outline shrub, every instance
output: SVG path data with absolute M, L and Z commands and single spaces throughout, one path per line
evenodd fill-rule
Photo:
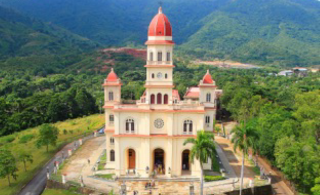
M 33 139 L 34 137 L 34 135 L 32 134 L 27 134 L 25 135 L 24 135 L 20 138 L 19 143 L 26 143 Z
M 63 129 L 63 133 L 65 136 L 68 132 L 66 129 Z
M 73 134 L 73 130 L 70 130 L 69 133 L 72 134 Z
M 8 136 L 3 139 L 4 143 L 10 143 L 14 141 L 15 140 L 15 136 L 11 135 L 12 136 Z
M 224 177 L 219 175 L 217 176 L 205 176 L 205 178 L 204 178 L 206 182 L 214 181 L 223 180 L 226 178 Z

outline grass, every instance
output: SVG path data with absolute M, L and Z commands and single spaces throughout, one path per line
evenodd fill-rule
M 260 169 L 257 165 L 256 167 L 252 158 L 251 160 L 250 158 L 249 163 L 253 166 L 249 168 L 253 168 L 252 169 L 256 176 L 257 174 L 259 177 L 260 173 Z
M 31 164 L 27 162 L 27 172 L 25 172 L 23 167 L 23 163 L 19 162 L 17 164 L 19 171 L 17 172 L 18 176 L 16 181 L 11 178 L 12 183 L 10 187 L 9 186 L 6 178 L 0 179 L 0 194 L 10 195 L 15 194 L 29 181 L 30 181 L 40 168 L 52 158 L 56 152 L 58 150 L 67 143 L 80 137 L 85 133 L 88 134 L 102 126 L 104 123 L 104 119 L 103 115 L 96 114 L 86 117 L 69 120 L 63 122 L 59 122 L 54 124 L 60 130 L 58 138 L 57 147 L 49 146 L 49 151 L 47 154 L 45 146 L 39 149 L 35 147 L 35 142 L 37 138 L 38 132 L 39 127 L 32 128 L 7 136 L 0 138 L 0 143 L 4 143 L 2 147 L 6 147 L 10 149 L 12 153 L 16 156 L 22 151 L 24 151 L 32 154 L 34 162 Z M 20 138 L 31 134 L 35 136 L 35 137 L 26 143 L 20 143 Z M 73 134 L 69 133 L 65 134 L 63 133 L 63 129 L 72 130 Z M 16 138 L 13 141 L 12 138 Z
M 97 174 L 94 176 L 101 178 L 110 180 L 111 178 L 112 180 L 112 176 L 115 174 Z
M 43 195 L 79 195 L 76 193 L 72 192 L 68 190 L 51 189 L 46 189 L 42 194 Z
M 204 178 L 205 182 L 216 181 L 223 180 L 226 178 L 224 177 L 219 175 L 217 176 L 204 176 Z
M 98 170 L 103 170 L 106 164 L 107 156 L 106 157 L 106 152 L 103 152 L 105 153 L 101 156 L 100 161 L 98 165 Z

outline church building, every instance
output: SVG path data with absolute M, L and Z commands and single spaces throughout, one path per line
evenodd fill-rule
M 167 17 L 163 14 L 160 6 L 157 16 L 156 14 L 149 25 L 148 34 L 148 39 L 145 43 L 147 47 L 146 74 L 145 91 L 140 99 L 134 104 L 122 104 L 121 97 L 121 88 L 122 84 L 120 79 L 112 69 L 103 83 L 105 99 L 104 97 L 106 145 L 107 159 L 106 169 L 109 170 L 119 177 L 137 177 L 146 178 L 155 175 L 166 178 L 193 177 L 199 177 L 201 173 L 200 168 L 200 164 L 196 161 L 192 164 L 189 159 L 191 144 L 183 145 L 184 141 L 188 138 L 195 138 L 199 130 L 213 131 L 213 125 L 216 115 L 216 102 L 217 94 L 222 91 L 216 89 L 215 82 L 208 71 L 204 74 L 203 79 L 199 81 L 199 86 L 188 88 L 182 100 L 178 92 L 173 84 L 173 71 L 174 67 L 173 58 L 173 50 L 174 44 L 171 25 Z M 211 169 L 211 162 L 208 158 L 208 162 L 204 165 L 204 169 Z

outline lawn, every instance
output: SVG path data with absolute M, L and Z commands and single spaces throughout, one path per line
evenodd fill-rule
M 76 193 L 74 193 L 70 191 L 66 190 L 51 189 L 47 189 L 41 194 L 44 195 L 79 195 Z
M 106 156 L 106 152 L 104 152 L 104 154 L 100 157 L 100 161 L 98 165 L 98 170 L 103 170 L 106 168 L 104 168 L 106 164 L 107 157 Z
M 67 143 L 68 143 L 84 135 L 84 133 L 88 134 L 97 129 L 103 126 L 104 122 L 104 116 L 96 114 L 86 117 L 69 120 L 62 122 L 55 123 L 54 125 L 59 128 L 59 133 L 57 146 L 53 147 L 49 145 L 49 151 L 47 154 L 45 146 L 39 149 L 35 147 L 35 143 L 38 133 L 38 127 L 28 129 L 15 134 L 3 137 L 0 138 L 0 147 L 6 147 L 11 150 L 16 157 L 19 153 L 19 152 L 23 151 L 33 154 L 33 164 L 27 163 L 27 172 L 25 172 L 23 167 L 23 163 L 19 162 L 18 164 L 18 177 L 16 181 L 11 178 L 11 187 L 8 186 L 8 182 L 6 178 L 0 180 L 0 194 L 10 195 L 15 194 L 30 180 L 31 180 L 34 175 L 49 159 L 53 157 L 57 150 L 58 150 Z M 25 138 L 21 142 L 20 137 L 29 137 L 26 142 Z M 27 135 L 34 135 L 34 138 L 29 139 L 33 136 L 25 136 Z
M 101 178 L 109 180 L 112 179 L 112 178 L 114 174 L 97 174 L 94 176 Z

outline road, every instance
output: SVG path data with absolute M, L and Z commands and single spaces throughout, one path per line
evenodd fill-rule
M 75 148 L 74 143 L 76 142 L 71 142 L 65 146 L 58 152 L 55 155 L 50 161 L 46 163 L 43 167 L 34 177 L 27 185 L 22 188 L 18 195 L 40 195 L 43 191 L 45 189 L 47 178 L 47 169 L 49 169 L 50 173 L 53 172 L 54 166 L 54 162 L 57 161 L 62 162 L 62 155 L 67 156 L 69 148 L 71 150 Z M 84 138 L 82 138 L 83 142 L 93 137 L 92 135 L 91 135 Z
M 272 187 L 276 194 L 293 195 L 295 194 L 291 191 L 291 190 L 285 183 L 281 178 L 277 171 L 274 171 L 268 162 L 264 159 L 260 157 L 259 156 L 258 161 L 259 165 L 263 167 L 266 173 L 270 173 L 267 175 L 271 177 L 271 179 Z

